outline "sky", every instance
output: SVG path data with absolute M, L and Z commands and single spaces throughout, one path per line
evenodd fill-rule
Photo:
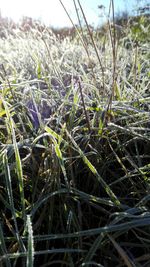
M 57 27 L 72 26 L 70 21 L 67 16 L 59 0 L 24 0 L 26 1 L 20 0 L 0 0 L 0 7 L 1 13 L 3 17 L 11 17 L 15 22 L 19 21 L 22 16 L 26 16 L 31 17 L 42 20 L 46 25 Z M 105 16 L 108 12 L 110 0 L 79 0 L 83 8 L 87 18 L 89 24 L 96 26 L 104 22 L 104 17 L 100 16 L 100 10 L 98 9 L 98 5 L 103 5 L 106 7 L 105 11 Z M 126 10 L 131 13 L 136 6 L 138 2 L 142 2 L 139 0 L 114 0 L 114 3 L 116 12 L 120 12 Z M 78 2 L 77 0 L 62 0 L 62 1 L 70 15 L 75 25 L 77 22 L 73 1 Z

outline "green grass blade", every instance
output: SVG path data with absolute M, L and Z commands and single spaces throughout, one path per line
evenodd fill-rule
M 35 251 L 34 254 L 35 256 L 39 255 L 52 254 L 59 254 L 74 253 L 76 254 L 86 252 L 86 250 L 76 249 L 64 248 L 61 248 L 57 249 L 45 250 Z M 6 259 L 6 257 L 11 258 L 9 259 L 14 259 L 20 257 L 25 257 L 27 256 L 27 252 L 19 252 L 17 253 L 9 253 L 6 255 L 4 255 L 0 258 L 2 259 Z
M 33 232 L 31 220 L 30 215 L 27 215 L 27 222 L 28 238 L 28 242 L 27 257 L 27 267 L 33 267 L 34 265 L 34 247 L 33 236 Z
M 60 189 L 60 190 L 50 193 L 46 195 L 40 200 L 35 203 L 32 210 L 31 211 L 31 212 L 32 218 L 36 212 L 37 212 L 38 208 L 50 198 L 56 195 L 67 194 L 68 192 L 68 190 L 66 189 Z
M 64 161 L 62 155 L 62 153 L 58 144 L 54 138 L 53 140 L 55 148 L 55 151 L 56 155 L 58 158 L 60 165 L 61 168 L 63 173 L 66 185 L 69 191 L 70 186 L 69 185 L 69 181 L 68 180 L 66 171 Z
M 98 235 L 102 233 L 108 233 L 117 232 L 115 233 L 122 231 L 122 232 L 126 232 L 137 227 L 141 228 L 142 227 L 150 227 L 150 215 L 147 217 L 145 219 L 143 215 L 143 219 L 134 219 L 130 221 L 127 221 L 127 222 L 114 225 L 110 225 L 103 227 L 90 229 L 72 233 L 65 234 L 49 235 L 42 235 L 34 236 L 35 240 L 35 241 L 42 240 L 40 241 L 46 240 L 50 240 L 68 238 L 74 238 L 88 236 L 88 237 L 91 236 Z
M 89 250 L 87 254 L 83 260 L 82 266 L 86 266 L 87 263 L 91 261 L 94 256 L 95 253 L 97 249 L 99 249 L 101 245 L 101 243 L 104 237 L 104 234 L 100 234 L 95 240 L 93 244 Z
M 16 171 L 18 179 L 19 188 L 20 192 L 20 196 L 22 209 L 22 216 L 24 219 L 25 221 L 25 203 L 24 190 L 23 177 L 22 166 L 19 151 L 18 146 L 16 140 L 14 128 L 14 124 L 10 114 L 9 110 L 5 101 L 3 99 L 3 103 L 6 111 L 7 118 L 9 122 L 10 130 L 12 135 L 12 139 L 14 147 L 15 156 L 16 162 Z
M 11 182 L 11 178 L 9 166 L 7 156 L 7 151 L 3 151 L 5 152 L 3 156 L 3 163 L 5 176 L 6 186 L 8 194 L 9 201 L 11 209 L 12 216 L 14 221 L 15 228 L 15 232 L 16 238 L 19 244 L 22 249 L 23 251 L 24 249 L 24 245 L 20 237 L 20 236 L 17 223 L 16 214 L 17 211 L 15 210 L 13 194 L 12 186 Z
M 118 206 L 122 205 L 121 204 L 118 198 L 117 197 L 110 188 L 100 175 L 97 171 L 96 169 L 84 154 L 83 152 L 75 141 L 72 137 L 68 132 L 66 129 L 66 132 L 69 138 L 75 147 L 78 151 L 78 152 L 80 155 L 82 159 L 87 166 L 95 176 L 105 190 L 106 192 L 114 203 Z
M 45 128 L 46 132 L 50 134 L 53 137 L 52 140 L 54 144 L 56 156 L 57 156 L 60 164 L 60 166 L 62 170 L 64 177 L 67 188 L 69 189 L 70 185 L 69 187 L 69 182 L 68 180 L 66 171 L 64 161 L 61 150 L 60 149 L 60 144 L 63 140 L 64 139 L 50 128 L 51 127 L 46 126 Z M 57 139 L 58 141 L 58 142 L 56 141 Z
M 0 224 L 0 250 L 2 254 L 0 255 L 7 255 L 8 252 L 7 251 L 6 244 L 5 246 L 5 241 L 3 233 L 3 230 L 1 226 L 1 222 Z M 7 256 L 5 261 L 6 267 L 11 267 L 11 265 L 10 260 Z M 0 259 L 0 267 L 1 265 L 2 267 L 1 263 L 2 264 Z

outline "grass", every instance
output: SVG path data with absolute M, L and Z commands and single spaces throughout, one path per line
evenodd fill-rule
M 123 36 L 119 37 L 114 18 L 113 25 L 108 21 L 108 26 L 99 39 L 98 32 L 88 26 L 88 22 L 79 0 L 79 6 L 86 23 L 86 28 L 78 29 L 74 37 L 67 36 L 59 38 L 49 28 L 28 27 L 28 31 L 16 29 L 10 30 L 5 28 L 6 37 L 0 39 L 0 57 L 1 61 L 0 74 L 0 174 L 1 178 L 0 189 L 1 214 L 0 235 L 0 266 L 39 266 L 43 267 L 50 266 L 128 266 L 145 267 L 150 265 L 150 214 L 149 210 L 150 190 L 150 140 L 149 105 L 150 101 L 149 88 L 149 39 L 139 40 L 132 28 L 122 28 Z

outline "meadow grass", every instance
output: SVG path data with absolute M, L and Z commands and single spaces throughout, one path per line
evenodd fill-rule
M 106 29 L 100 36 L 97 30 L 90 28 L 79 0 L 78 3 L 87 27 L 77 28 L 75 36 L 60 36 L 56 35 L 48 28 L 28 27 L 28 30 L 22 29 L 5 30 L 6 37 L 0 39 L 0 57 L 1 61 L 0 72 L 0 174 L 1 178 L 0 189 L 1 214 L 0 235 L 0 266 L 39 266 L 43 267 L 50 266 L 111 266 L 146 267 L 150 266 L 150 214 L 149 210 L 150 192 L 150 131 L 149 50 L 149 39 L 139 40 L 130 27 L 126 28 L 122 27 L 122 34 L 118 33 L 114 19 L 112 24 L 108 21 Z

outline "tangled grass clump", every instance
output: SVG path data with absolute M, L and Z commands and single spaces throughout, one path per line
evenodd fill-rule
M 148 267 L 150 263 L 150 245 L 149 241 L 150 233 L 150 220 L 149 203 L 150 181 L 150 124 L 149 120 L 150 108 L 149 81 L 149 64 L 148 43 L 126 47 L 115 39 L 115 34 L 113 30 L 105 33 L 105 49 L 100 41 L 93 39 L 84 47 L 84 36 L 80 36 L 83 44 L 79 44 L 79 37 L 59 39 L 48 29 L 43 30 L 31 28 L 29 32 L 17 31 L 16 35 L 10 35 L 0 41 L 0 56 L 1 60 L 0 75 L 0 174 L 1 178 L 0 189 L 1 213 L 0 236 L 1 243 L 0 252 L 0 261 L 2 266 L 122 266 Z

